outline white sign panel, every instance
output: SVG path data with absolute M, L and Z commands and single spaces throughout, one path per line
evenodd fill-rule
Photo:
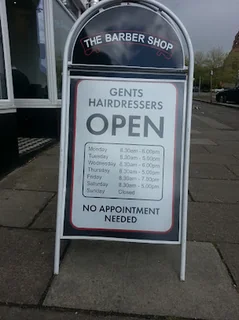
M 161 240 L 179 242 L 181 161 L 182 137 L 182 127 L 184 88 L 185 81 L 162 80 L 106 79 L 97 79 L 83 78 L 78 80 L 72 79 L 72 89 L 74 93 L 71 125 L 72 139 L 70 138 L 68 147 L 70 158 L 70 165 L 68 171 L 68 195 L 66 205 L 66 219 L 69 223 L 65 228 L 65 234 L 70 234 L 70 228 L 74 229 L 73 235 L 83 235 L 108 237 L 129 237 L 138 239 Z

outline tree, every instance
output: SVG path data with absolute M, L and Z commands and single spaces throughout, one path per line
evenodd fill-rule
M 217 47 L 219 48 L 214 48 L 210 50 L 207 54 L 206 59 L 206 65 L 208 69 L 208 74 L 209 78 L 210 76 L 211 69 L 213 72 L 213 87 L 219 87 L 223 80 L 223 67 L 227 54 L 221 49 L 223 48 Z
M 213 87 L 216 88 L 224 87 L 224 85 L 235 85 L 239 83 L 238 75 L 239 65 L 239 50 L 232 50 L 229 54 L 224 52 L 220 47 L 211 49 L 207 54 L 201 51 L 195 52 L 195 61 L 194 70 L 195 86 L 199 86 L 199 83 L 201 83 L 201 88 L 209 90 L 210 88 L 210 79 L 211 69 L 213 72 Z
M 201 51 L 197 51 L 196 53 L 195 51 L 194 59 L 195 63 L 194 64 L 194 71 L 195 85 L 198 86 L 199 86 L 200 83 L 207 84 L 207 83 L 209 80 L 207 73 L 208 68 L 206 66 L 206 57 L 205 53 Z
M 219 48 L 214 48 L 210 50 L 207 54 L 206 59 L 206 64 L 210 70 L 214 70 L 213 71 L 223 66 L 225 60 L 227 56 L 222 49 L 223 48 L 217 47 Z
M 239 60 L 239 51 L 231 51 L 230 53 L 225 60 L 223 67 L 223 81 L 226 83 L 237 85 L 238 84 L 238 80 Z
M 198 52 L 195 52 L 194 59 L 195 65 L 198 66 L 204 66 L 205 64 L 206 57 L 204 52 L 200 51 L 196 51 Z

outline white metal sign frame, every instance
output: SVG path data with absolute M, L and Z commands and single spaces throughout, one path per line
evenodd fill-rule
M 58 195 L 57 213 L 56 236 L 55 247 L 54 270 L 54 274 L 59 274 L 60 254 L 60 245 L 61 239 L 76 239 L 76 237 L 63 237 L 64 211 L 65 205 L 66 183 L 67 165 L 68 143 L 69 104 L 70 98 L 70 85 L 71 51 L 77 36 L 83 25 L 97 13 L 105 8 L 121 3 L 121 1 L 109 0 L 104 0 L 86 11 L 77 21 L 70 32 L 66 43 L 64 55 L 63 68 L 62 110 L 61 119 L 61 131 L 60 154 L 59 176 Z M 143 6 L 158 11 L 171 24 L 175 25 L 180 32 L 180 40 L 183 36 L 187 46 L 189 57 L 189 63 L 187 79 L 186 104 L 185 124 L 183 141 L 184 140 L 182 168 L 181 190 L 182 198 L 181 207 L 182 215 L 180 224 L 181 230 L 180 236 L 181 254 L 181 263 L 180 280 L 185 281 L 186 253 L 187 214 L 188 198 L 189 159 L 190 151 L 190 138 L 191 126 L 193 81 L 194 61 L 194 56 L 192 44 L 190 38 L 186 29 L 182 23 L 173 12 L 163 5 L 153 0 L 146 0 L 144 1 L 130 1 L 133 3 L 138 3 Z M 178 69 L 164 70 L 158 69 L 158 74 L 165 72 L 175 74 Z M 135 240 L 133 242 L 143 242 Z M 117 240 L 111 238 L 108 240 Z

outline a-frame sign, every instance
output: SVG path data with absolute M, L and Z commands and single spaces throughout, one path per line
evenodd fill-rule
M 59 273 L 60 239 L 82 239 L 113 240 L 135 242 L 175 244 L 181 245 L 181 280 L 185 279 L 188 179 L 193 76 L 193 50 L 187 31 L 177 17 L 168 9 L 156 1 L 133 1 L 129 2 L 108 0 L 101 2 L 88 10 L 80 17 L 71 30 L 66 44 L 64 60 L 59 185 L 55 261 L 55 274 Z M 189 59 L 189 68 L 185 67 L 184 42 L 187 46 Z

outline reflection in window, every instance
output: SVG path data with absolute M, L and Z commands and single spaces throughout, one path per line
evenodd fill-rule
M 54 28 L 55 45 L 56 57 L 56 66 L 57 80 L 58 98 L 61 99 L 62 75 L 62 66 L 64 50 L 65 43 L 69 32 L 71 28 L 74 23 L 74 21 L 56 0 L 54 0 L 53 3 Z
M 1 19 L 0 22 L 0 99 L 7 99 L 7 88 L 6 84 L 5 67 L 4 59 L 3 44 L 2 34 L 1 25 Z
M 79 11 L 75 4 L 73 0 L 61 0 L 64 6 L 77 18 L 78 16 L 78 11 Z
M 9 27 L 10 45 L 12 64 L 13 85 L 15 98 L 48 98 L 47 79 L 46 50 L 45 47 L 45 33 L 43 0 L 6 0 Z

